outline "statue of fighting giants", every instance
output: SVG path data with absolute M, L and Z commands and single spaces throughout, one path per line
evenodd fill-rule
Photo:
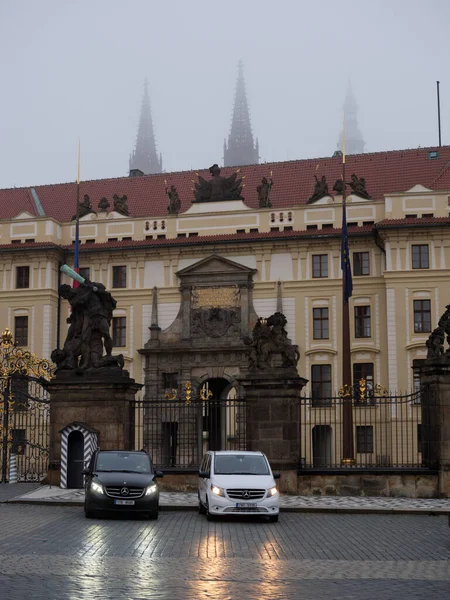
M 69 301 L 71 308 L 71 313 L 67 321 L 70 325 L 62 351 L 58 349 L 52 352 L 52 360 L 57 366 L 57 370 L 66 369 L 110 367 L 123 368 L 124 363 L 123 355 L 112 356 L 113 343 L 110 333 L 110 327 L 113 311 L 116 306 L 116 301 L 102 283 L 92 282 L 79 276 L 79 280 L 83 280 L 78 288 L 74 288 L 66 284 L 60 286 L 58 292 L 61 297 Z M 67 267 L 65 272 L 72 270 Z
M 286 317 L 281 312 L 277 312 L 267 319 L 258 319 L 252 333 L 252 338 L 246 338 L 244 341 L 246 345 L 250 346 L 249 361 L 249 371 L 264 370 L 274 368 L 273 359 L 274 355 L 279 355 L 281 358 L 281 368 L 287 368 L 296 369 L 297 364 L 300 357 L 297 345 L 293 345 L 287 334 L 285 327 L 287 323 Z

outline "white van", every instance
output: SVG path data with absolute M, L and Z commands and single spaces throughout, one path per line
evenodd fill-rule
M 279 509 L 279 495 L 275 482 L 281 476 L 277 472 L 273 473 L 267 458 L 262 452 L 238 451 L 208 451 L 203 458 L 199 472 L 199 485 L 198 490 L 199 512 L 206 515 L 208 520 L 217 515 L 234 515 L 238 514 L 267 516 L 272 523 L 278 521 Z

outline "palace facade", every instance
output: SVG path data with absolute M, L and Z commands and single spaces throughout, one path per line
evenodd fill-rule
M 81 182 L 79 196 L 84 207 L 80 223 L 80 274 L 104 283 L 118 301 L 111 328 L 116 353 L 123 353 L 130 375 L 147 386 L 146 394 L 159 395 L 189 379 L 204 380 L 201 373 L 230 382 L 247 369 L 245 354 L 236 354 L 228 367 L 206 351 L 201 354 L 202 364 L 178 358 L 146 367 L 145 345 L 157 354 L 159 337 L 170 345 L 172 337 L 195 346 L 191 333 L 185 339 L 172 324 L 183 321 L 185 280 L 192 286 L 230 289 L 234 281 L 241 291 L 242 318 L 267 317 L 279 310 L 286 315 L 289 338 L 300 348 L 299 375 L 309 380 L 307 390 L 327 396 L 341 387 L 341 333 L 342 275 L 340 264 L 342 193 L 332 190 L 342 173 L 341 157 L 242 166 L 237 176 L 244 177 L 243 200 L 194 202 L 193 187 L 198 175 L 209 180 L 208 171 L 170 173 Z M 353 174 L 364 183 L 368 198 L 348 186 L 347 217 L 354 291 L 350 301 L 352 369 L 355 382 L 363 378 L 392 390 L 414 389 L 413 359 L 426 357 L 426 341 L 450 299 L 450 146 L 347 156 L 347 180 Z M 71 282 L 58 270 L 63 263 L 73 266 L 77 183 L 69 183 L 0 190 L 0 323 L 12 330 L 16 343 L 45 358 L 65 341 L 69 305 L 58 297 L 58 284 Z M 197 323 L 213 348 L 226 338 L 214 336 L 214 323 Z M 274 181 L 268 198 L 257 191 L 263 177 Z M 221 175 L 231 176 L 236 168 L 224 168 Z M 208 294 L 212 309 L 219 294 Z M 175 189 L 179 206 L 167 196 Z M 327 184 L 317 193 L 316 181 Z

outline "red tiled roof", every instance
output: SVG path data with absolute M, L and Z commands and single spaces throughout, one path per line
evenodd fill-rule
M 429 217 L 415 218 L 407 217 L 409 218 L 395 219 L 385 219 L 376 223 L 375 227 L 378 229 L 389 228 L 396 228 L 404 226 L 407 227 L 426 227 L 444 225 L 450 225 L 450 217 Z
M 347 178 L 354 172 L 357 176 L 365 178 L 368 192 L 375 199 L 382 200 L 384 194 L 406 191 L 418 183 L 435 190 L 450 190 L 450 145 L 439 148 L 425 148 L 353 155 L 347 156 L 346 167 Z M 272 170 L 274 183 L 271 194 L 271 201 L 274 209 L 286 208 L 305 204 L 314 191 L 314 175 L 326 176 L 330 193 L 336 180 L 341 177 L 341 157 L 322 158 L 263 164 L 240 167 L 241 175 L 245 175 L 243 194 L 248 207 L 258 208 L 257 188 L 263 176 L 268 176 Z M 139 177 L 128 177 L 80 182 L 80 197 L 88 193 L 95 211 L 100 199 L 105 195 L 113 207 L 113 194 L 127 195 L 130 215 L 134 217 L 166 217 L 168 201 L 165 193 L 165 183 L 176 186 L 182 203 L 182 212 L 191 207 L 193 182 L 196 178 L 195 171 L 169 173 Z M 46 214 L 62 222 L 68 222 L 75 213 L 76 201 L 76 183 L 40 185 L 34 188 Z M 12 218 L 24 210 L 37 215 L 30 188 L 0 189 L 0 219 Z M 235 172 L 236 168 L 224 168 L 221 173 L 226 176 Z M 429 159 L 429 151 L 439 151 L 439 158 Z M 208 180 L 209 176 L 208 170 L 200 170 L 199 174 Z
M 169 246 L 224 243 L 231 242 L 245 242 L 271 240 L 281 240 L 303 238 L 322 238 L 341 237 L 341 228 L 329 228 L 322 230 L 279 231 L 224 234 L 181 238 L 164 238 L 145 240 L 132 240 L 110 241 L 102 243 L 88 243 L 81 244 L 79 249 L 80 253 L 87 253 L 98 250 L 141 248 L 148 248 L 164 246 Z M 62 246 L 49 242 L 28 242 L 28 243 L 0 245 L 0 251 L 5 250 L 48 249 L 53 248 L 71 252 L 75 249 L 73 245 Z M 348 226 L 349 237 L 354 237 L 371 235 L 373 225 L 359 226 Z
M 128 240 L 104 242 L 96 244 L 92 243 L 80 245 L 80 253 L 86 252 L 87 253 L 93 250 L 106 250 L 116 248 L 149 248 L 163 246 L 193 245 L 198 244 L 204 245 L 209 244 L 233 242 L 246 242 L 270 240 L 274 241 L 279 240 L 283 241 L 288 239 L 309 238 L 341 237 L 341 228 L 329 228 L 322 230 L 277 231 L 263 232 L 254 232 L 242 234 L 235 233 L 231 234 L 222 234 L 207 236 L 199 236 L 183 238 L 162 238 L 151 240 L 140 240 L 136 241 Z M 349 237 L 354 237 L 371 235 L 373 229 L 372 225 L 348 227 Z M 65 247 L 66 250 L 72 250 L 74 245 Z

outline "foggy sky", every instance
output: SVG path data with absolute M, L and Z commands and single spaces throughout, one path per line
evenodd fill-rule
M 359 125 L 369 151 L 437 145 L 436 79 L 441 81 L 442 143 L 450 144 L 450 1 L 444 0 L 225 0 L 221 3 L 199 0 L 0 0 L 0 188 L 72 181 L 76 179 L 78 136 L 81 140 L 81 179 L 127 176 L 129 155 L 135 143 L 144 80 L 147 76 L 157 142 L 165 171 L 196 169 L 223 162 L 223 139 L 228 135 L 239 59 L 243 61 L 254 134 L 259 137 L 261 162 L 329 156 L 335 151 L 342 120 L 342 106 L 349 77 L 359 108 Z

